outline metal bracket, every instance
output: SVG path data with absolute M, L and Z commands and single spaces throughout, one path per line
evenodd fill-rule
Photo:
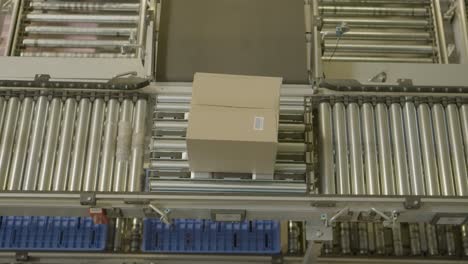
M 239 222 L 245 220 L 246 215 L 246 211 L 244 210 L 211 210 L 211 216 L 212 220 L 216 221 L 233 222 Z
M 333 231 L 332 226 L 325 223 L 319 224 L 308 221 L 306 223 L 306 240 L 311 241 L 331 241 L 333 238 Z
M 147 210 L 143 210 L 146 216 L 154 216 L 155 214 L 159 216 L 159 220 L 168 225 L 172 224 L 171 223 L 169 216 L 171 210 L 167 208 L 163 209 L 157 207 L 157 205 L 150 203 L 146 209 Z
M 15 260 L 18 261 L 29 261 L 29 257 L 28 252 L 16 252 L 15 255 Z
M 86 206 L 96 206 L 96 194 L 94 193 L 81 193 L 80 196 L 80 204 Z
M 404 205 L 405 209 L 419 209 L 421 206 L 421 201 L 420 197 L 408 196 L 409 197 L 405 197 L 405 200 Z
M 330 219 L 328 222 L 328 224 L 332 224 L 332 223 L 337 221 L 340 217 L 345 215 L 349 215 L 349 207 L 348 209 L 347 207 L 342 209 L 332 217 Z
M 456 1 L 451 1 L 450 5 L 448 9 L 443 15 L 443 17 L 444 19 L 452 21 L 453 17 L 454 19 L 456 8 L 457 10 L 457 6 L 455 2 Z
M 430 223 L 434 225 L 462 225 L 467 223 L 468 221 L 468 215 L 467 213 L 463 213 L 445 214 L 437 213 L 431 221 Z

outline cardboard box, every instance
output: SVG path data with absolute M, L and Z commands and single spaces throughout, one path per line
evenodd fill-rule
M 194 79 L 192 91 L 192 99 L 186 139 L 190 169 L 194 172 L 222 172 L 268 174 L 273 174 L 277 150 L 280 87 L 282 82 L 282 78 L 196 73 Z

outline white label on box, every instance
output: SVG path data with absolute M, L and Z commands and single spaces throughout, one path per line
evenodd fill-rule
M 264 130 L 264 117 L 257 117 L 257 115 L 254 119 L 254 130 Z

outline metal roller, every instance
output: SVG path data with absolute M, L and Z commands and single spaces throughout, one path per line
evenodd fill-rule
M 96 191 L 98 178 L 99 166 L 99 161 L 101 149 L 102 127 L 103 129 L 105 103 L 103 99 L 97 98 L 93 103 L 93 108 L 91 118 L 91 125 L 89 130 L 88 149 L 86 152 L 86 163 L 83 181 L 83 191 Z
M 393 225 L 392 229 L 393 245 L 394 252 L 395 256 L 403 256 L 404 253 L 403 248 L 402 237 L 401 230 L 401 226 L 398 222 L 397 224 Z
M 446 239 L 447 253 L 448 256 L 455 256 L 457 252 L 456 253 L 456 248 L 457 248 L 455 239 L 454 235 L 453 226 L 451 225 L 446 225 L 445 228 Z
M 349 177 L 348 158 L 348 145 L 347 138 L 346 117 L 345 106 L 341 103 L 337 103 L 333 105 L 334 134 L 334 145 L 336 149 L 335 152 L 336 176 L 336 181 L 337 193 L 341 195 L 346 195 L 351 194 L 351 189 Z
M 75 99 L 70 98 L 65 101 L 63 117 L 60 135 L 60 139 L 55 166 L 53 184 L 53 191 L 62 191 L 66 190 L 67 184 L 70 160 L 71 150 L 74 128 L 74 123 L 76 115 L 77 104 Z
M 153 128 L 157 130 L 177 131 L 186 132 L 188 124 L 189 123 L 185 120 L 179 120 L 175 121 L 171 120 L 156 120 L 154 123 Z M 279 122 L 278 127 L 279 132 L 305 132 L 307 129 L 305 124 L 284 123 L 280 123 Z
M 68 14 L 65 15 L 61 14 L 33 13 L 30 13 L 26 15 L 26 20 L 34 22 L 56 22 L 79 23 L 123 23 L 136 24 L 139 20 L 139 16 L 125 15 L 102 15 Z
M 146 121 L 147 105 L 147 101 L 143 99 L 139 99 L 135 104 L 135 108 L 133 124 L 133 131 L 131 149 L 131 157 L 129 171 L 128 191 L 133 192 L 137 192 L 142 190 L 142 185 L 143 161 L 144 149 L 145 137 Z
M 159 103 L 157 104 L 156 105 L 156 111 L 161 112 L 182 113 L 188 113 L 190 110 L 190 104 L 184 103 Z M 299 114 L 303 115 L 304 111 L 304 106 L 298 105 L 280 105 L 280 114 Z
M 29 57 L 52 57 L 73 58 L 136 58 L 135 54 L 131 54 L 111 53 L 90 53 L 68 52 L 22 52 L 21 51 L 20 56 Z
M 48 115 L 47 128 L 44 143 L 44 147 L 42 155 L 40 170 L 39 174 L 37 190 L 42 191 L 49 191 L 52 189 L 53 171 L 56 157 L 57 143 L 58 145 L 60 127 L 62 111 L 62 103 L 60 99 L 55 98 L 51 101 Z
M 368 236 L 368 227 L 367 223 L 358 223 L 358 236 L 359 250 L 359 254 L 365 255 L 368 254 L 369 243 Z M 373 229 L 372 232 L 373 234 Z
M 435 51 L 433 45 L 401 45 L 379 44 L 355 44 L 337 43 L 339 44 L 333 43 L 325 43 L 325 48 L 328 50 L 346 51 L 359 52 L 367 52 L 384 53 L 388 52 L 393 53 L 412 53 L 419 54 L 417 53 L 427 54 L 431 54 Z
M 86 148 L 88 140 L 88 135 L 90 119 L 91 111 L 91 103 L 88 98 L 84 98 L 80 100 L 78 108 L 78 114 L 76 124 L 76 131 L 74 139 L 74 143 L 73 152 L 71 160 L 71 166 L 69 174 L 68 185 L 68 191 L 82 191 L 83 174 L 85 168 Z
M 372 195 L 380 195 L 380 182 L 378 166 L 377 153 L 377 144 L 375 130 L 375 120 L 373 108 L 370 103 L 363 104 L 361 109 L 362 113 L 363 138 L 364 150 L 364 156 L 365 170 L 367 189 L 367 194 Z
M 378 152 L 379 162 L 379 169 L 381 178 L 382 192 L 383 195 L 396 195 L 396 188 L 394 178 L 393 167 L 392 150 L 391 148 L 392 144 L 390 134 L 389 116 L 386 104 L 381 103 L 376 105 L 375 109 L 376 119 L 376 125 Z
M 347 15 L 360 15 L 383 16 L 424 16 L 428 15 L 427 13 L 427 9 L 423 8 L 394 7 L 377 7 L 355 6 L 320 6 L 320 10 L 322 14 L 329 14 L 334 15 L 332 14 Z
M 375 223 L 367 223 L 367 228 L 366 232 L 367 236 L 367 241 L 368 245 L 364 250 L 367 252 L 371 254 L 375 252 L 376 248 L 376 230 L 374 224 Z M 360 251 L 361 253 L 363 249 L 360 249 Z M 361 242 L 360 245 L 361 247 Z
M 460 111 L 461 123 L 462 127 L 464 144 L 465 152 L 466 163 L 468 164 L 468 104 L 464 104 L 466 105 L 461 106 Z
M 366 191 L 364 178 L 363 157 L 362 151 L 360 110 L 358 105 L 355 103 L 351 103 L 348 105 L 347 112 L 348 116 L 347 117 L 349 130 L 348 131 L 349 138 L 350 164 L 350 168 L 351 184 L 352 194 L 359 195 L 365 194 Z
M 421 255 L 421 247 L 420 238 L 419 225 L 417 224 L 409 224 L 409 231 L 410 243 L 411 255 L 416 256 Z
M 431 58 L 413 58 L 403 57 L 405 58 L 399 57 L 380 57 L 374 56 L 370 57 L 364 56 L 337 56 L 335 53 L 334 56 L 322 56 L 322 60 L 327 61 L 337 61 L 348 62 L 352 61 L 369 62 L 396 62 L 403 63 L 401 62 L 416 63 L 432 63 L 435 61 Z
M 375 232 L 375 250 L 376 254 L 381 255 L 385 254 L 385 237 L 384 228 L 382 223 L 376 223 L 374 224 Z
M 423 28 L 428 26 L 429 22 L 424 19 L 385 19 L 363 18 L 352 18 L 346 17 L 348 18 L 341 17 L 333 18 L 327 17 L 323 19 L 323 23 L 326 24 L 338 25 L 342 23 L 342 22 L 346 23 L 351 26 L 376 27 L 389 26 L 393 27 L 412 28 Z
M 110 99 L 107 105 L 107 109 L 105 121 L 104 134 L 102 155 L 99 176 L 98 191 L 112 191 L 113 170 L 114 166 L 115 156 L 116 150 L 117 134 L 120 103 L 115 99 Z
M 426 224 L 426 234 L 428 245 L 428 253 L 430 256 L 434 256 L 439 255 L 439 251 L 438 248 L 436 228 L 435 226 L 430 224 Z
M 109 40 L 79 40 L 57 39 L 24 39 L 22 43 L 24 46 L 31 47 L 43 47 L 66 48 L 118 48 L 126 46 L 131 46 L 131 43 L 129 41 Z
M 100 27 L 96 28 L 90 27 L 83 27 L 61 26 L 26 26 L 24 31 L 31 34 L 57 35 L 88 35 L 111 36 L 131 36 L 132 34 L 136 34 L 136 28 L 106 27 Z
M 36 106 L 34 113 L 34 117 L 32 131 L 28 153 L 27 161 L 25 170 L 24 174 L 23 185 L 22 189 L 26 191 L 31 191 L 36 190 L 38 179 L 40 166 L 42 159 L 42 152 L 44 136 L 46 128 L 49 104 L 48 100 L 46 96 L 40 96 L 37 101 Z
M 28 146 L 33 114 L 34 104 L 33 98 L 29 97 L 25 97 L 22 102 L 21 110 L 16 131 L 15 144 L 8 181 L 8 190 L 20 190 L 22 185 L 23 176 L 26 160 Z
M 18 114 L 20 110 L 20 103 L 19 98 L 15 97 L 11 97 L 8 101 L 5 116 L 5 120 L 3 125 L 3 129 L 0 147 L 0 178 L 1 190 L 7 190 L 7 176 L 9 171 L 12 153 L 13 147 L 13 139 L 16 132 L 16 128 L 17 124 Z
M 97 3 L 75 2 L 57 2 L 37 1 L 33 1 L 29 3 L 29 7 L 33 9 L 42 10 L 53 10 L 76 11 L 84 11 L 88 12 L 99 11 L 138 11 L 139 5 L 138 3 Z
M 319 145 L 320 153 L 319 157 L 321 184 L 321 193 L 326 194 L 335 194 L 336 190 L 334 166 L 333 141 L 332 118 L 332 112 L 330 104 L 326 103 L 321 103 L 319 106 Z
M 342 222 L 344 223 L 340 223 L 340 235 L 341 249 L 341 253 L 345 255 L 351 254 L 351 251 L 350 246 L 351 248 L 350 239 L 350 232 L 351 226 L 350 228 L 350 223 L 346 222 Z
M 152 145 L 152 148 L 156 151 L 160 151 L 165 152 L 170 151 L 187 152 L 186 144 L 185 140 L 155 140 Z M 278 145 L 278 153 L 301 153 L 306 152 L 308 148 L 305 143 L 284 142 L 280 142 Z
M 437 160 L 439 175 L 440 184 L 441 190 L 441 194 L 445 196 L 452 196 L 456 195 L 451 162 L 450 153 L 448 134 L 445 113 L 443 106 L 439 104 L 435 104 L 432 108 L 432 113 L 434 129 L 434 136 L 436 148 L 437 156 Z
M 453 174 L 454 175 L 456 191 L 458 196 L 464 196 L 468 195 L 468 181 L 467 162 L 466 164 L 460 121 L 460 117 L 457 106 L 453 104 L 447 105 L 446 111 L 449 136 L 450 147 L 452 160 Z
M 99 167 L 100 151 L 101 147 L 104 117 L 105 104 L 104 99 L 98 98 L 94 100 L 92 109 L 90 129 L 89 130 L 89 136 L 86 154 L 86 163 L 83 181 L 83 191 L 96 191 L 97 187 Z
M 435 144 L 434 143 L 433 127 L 431 114 L 431 110 L 427 104 L 422 104 L 418 106 L 418 112 L 419 130 L 421 146 L 424 168 L 424 173 L 426 185 L 426 189 L 427 195 L 440 195 L 440 188 L 438 171 L 437 169 Z
M 407 163 L 406 154 L 406 147 L 404 135 L 403 123 L 403 119 L 401 107 L 399 104 L 392 104 L 390 108 L 390 112 L 391 130 L 393 146 L 393 155 L 395 170 L 395 175 L 397 191 L 397 195 L 408 195 L 411 193 L 410 188 L 410 183 L 409 179 Z
M 418 128 L 416 109 L 413 103 L 407 102 L 404 106 L 404 115 L 406 143 L 408 156 L 408 163 L 412 195 L 426 195 L 425 185 L 421 155 L 420 142 Z
M 3 128 L 3 120 L 4 122 L 6 108 L 7 102 L 4 97 L 0 97 L 0 139 L 2 134 Z
M 128 173 L 130 158 L 130 152 L 132 133 L 133 108 L 133 104 L 131 100 L 127 99 L 122 102 L 121 107 L 119 119 L 117 136 L 116 153 L 114 172 L 114 178 L 113 191 L 127 191 L 127 186 Z
M 463 246 L 463 252 L 464 256 L 468 256 L 468 225 L 466 224 L 465 224 L 461 226 L 461 235 Z

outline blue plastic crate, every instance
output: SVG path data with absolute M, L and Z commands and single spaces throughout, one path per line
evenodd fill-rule
M 21 251 L 26 250 L 49 251 L 105 251 L 107 234 L 107 225 L 101 224 L 94 224 L 92 218 L 88 217 L 61 217 L 29 216 L 0 216 L 0 250 L 17 250 Z
M 278 221 L 254 221 L 232 222 L 216 222 L 208 220 L 180 219 L 175 219 L 171 225 L 167 225 L 156 219 L 144 219 L 142 251 L 147 252 L 174 253 L 201 253 L 252 254 L 276 254 L 280 252 L 280 225 Z

